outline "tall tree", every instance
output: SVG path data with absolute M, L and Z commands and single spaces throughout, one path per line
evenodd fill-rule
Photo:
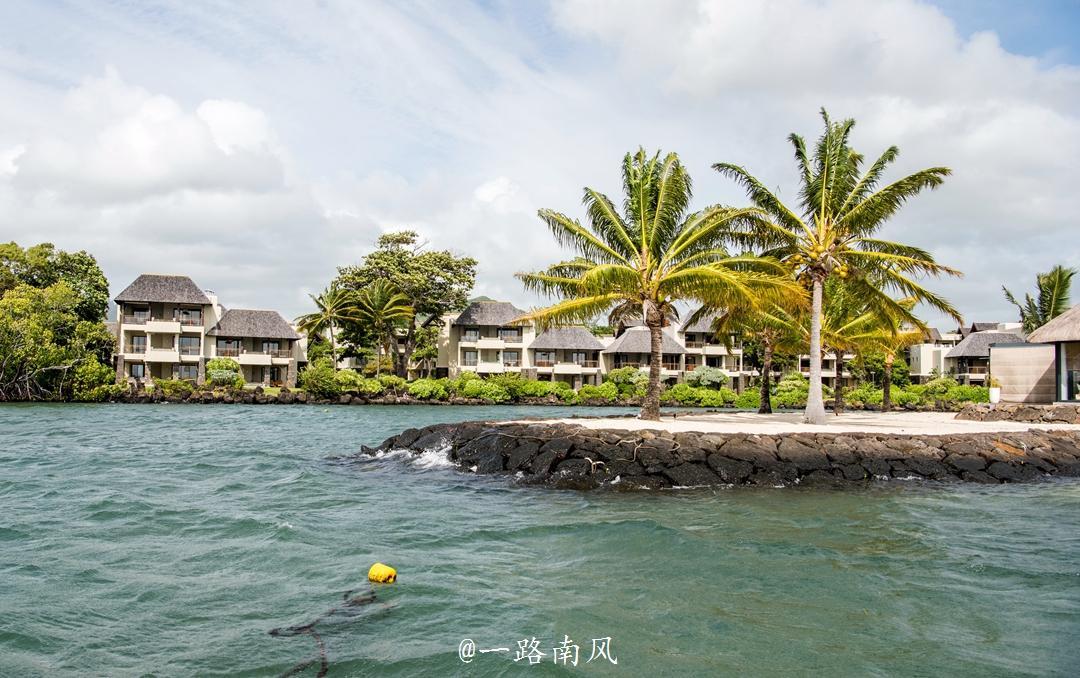
M 359 322 L 356 294 L 351 291 L 332 286 L 318 295 L 309 295 L 316 307 L 317 311 L 296 318 L 298 328 L 310 337 L 314 335 L 329 334 L 331 357 L 335 372 L 338 368 L 338 349 L 334 328 Z
M 1075 269 L 1057 265 L 1047 272 L 1036 274 L 1036 299 L 1029 293 L 1025 295 L 1025 300 L 1022 305 L 1006 287 L 1002 288 L 1008 301 L 1018 308 L 1024 331 L 1029 334 L 1070 308 L 1070 291 L 1072 278 L 1078 273 Z
M 520 319 L 536 321 L 542 326 L 567 323 L 585 323 L 602 313 L 608 313 L 611 324 L 630 317 L 640 318 L 650 331 L 650 359 L 648 387 L 640 415 L 642 419 L 659 420 L 663 327 L 677 315 L 676 302 L 683 301 L 716 307 L 745 306 L 754 308 L 786 293 L 801 293 L 775 261 L 750 255 L 730 256 L 722 243 L 725 231 L 742 221 L 760 219 L 760 211 L 715 205 L 690 213 L 691 180 L 676 154 L 649 156 L 642 150 L 625 156 L 622 166 L 624 195 L 622 211 L 609 197 L 589 187 L 584 190 L 587 226 L 559 212 L 543 209 L 538 212 L 559 244 L 574 251 L 577 256 L 540 272 L 517 274 L 527 289 L 558 297 L 559 303 L 532 312 Z
M 371 327 L 383 353 L 389 356 L 393 364 L 397 364 L 398 357 L 395 348 L 395 331 L 407 322 L 411 323 L 415 313 L 414 308 L 409 303 L 408 298 L 387 281 L 379 280 L 355 293 L 355 314 L 358 321 Z M 380 376 L 382 360 L 376 355 L 377 370 L 376 374 Z
M 748 220 L 738 225 L 746 229 L 732 234 L 734 241 L 752 247 L 796 266 L 796 275 L 804 279 L 811 289 L 810 366 L 810 391 L 804 419 L 807 423 L 822 424 L 826 422 L 821 384 L 821 321 L 824 282 L 836 275 L 858 289 L 872 306 L 897 313 L 903 311 L 889 293 L 912 297 L 959 320 L 959 313 L 948 301 L 923 287 L 918 280 L 922 276 L 960 275 L 958 271 L 936 263 L 927 250 L 874 237 L 906 201 L 926 189 L 941 186 L 950 169 L 932 166 L 878 188 L 885 171 L 898 157 L 898 148 L 890 147 L 863 171 L 863 157 L 848 145 L 855 120 L 831 121 L 825 110 L 821 111 L 825 129 L 811 154 L 802 136 L 790 134 L 800 175 L 799 203 L 796 209 L 788 206 L 762 182 L 741 166 L 717 162 L 713 168 L 741 183 L 754 203 L 770 217 L 770 221 Z
M 108 283 L 96 259 L 85 251 L 69 252 L 57 250 L 52 243 L 43 243 L 23 249 L 15 242 L 0 244 L 0 294 L 20 283 L 43 289 L 61 281 L 66 282 L 76 296 L 75 314 L 82 320 L 92 322 L 102 322 L 107 315 L 109 298 Z
M 417 332 L 420 328 L 437 325 L 445 314 L 464 309 L 468 303 L 469 295 L 475 282 L 477 260 L 466 256 L 458 256 L 447 250 L 428 250 L 415 231 L 406 231 L 385 234 L 378 239 L 375 250 L 366 256 L 360 264 L 339 268 L 334 284 L 344 288 L 359 291 L 379 280 L 387 281 L 406 297 L 415 312 L 412 321 L 407 323 L 402 341 L 402 359 L 400 367 L 407 370 L 412 361 L 417 344 Z

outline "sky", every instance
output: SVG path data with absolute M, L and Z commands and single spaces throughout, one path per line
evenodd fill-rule
M 308 295 L 325 287 L 340 266 L 358 262 L 381 233 L 410 228 L 434 247 L 474 256 L 479 263 L 475 293 L 532 307 L 545 301 L 525 292 L 512 274 L 542 268 L 564 257 L 535 213 L 549 207 L 582 219 L 582 188 L 590 186 L 619 199 L 621 157 L 638 148 L 678 152 L 694 181 L 694 206 L 747 203 L 742 190 L 710 168 L 718 161 L 739 163 L 793 201 L 797 175 L 786 135 L 818 136 L 822 106 L 835 118 L 856 118 L 853 146 L 870 157 L 895 144 L 901 152 L 889 178 L 929 166 L 948 165 L 954 173 L 940 189 L 915 198 L 888 224 L 882 236 L 923 247 L 965 277 L 928 283 L 956 304 L 968 322 L 1016 320 L 1000 289 L 1030 290 L 1036 273 L 1059 263 L 1080 267 L 1080 4 L 1074 0 L 1016 2 L 987 0 L 792 0 L 643 2 L 631 0 L 397 2 L 271 1 L 241 5 L 223 0 L 80 2 L 7 0 L 0 13 L 0 241 L 53 242 L 63 250 L 86 249 L 99 258 L 115 295 L 141 272 L 187 274 L 230 307 L 274 308 L 289 318 L 310 310 Z M 944 328 L 955 324 L 927 311 L 928 320 Z

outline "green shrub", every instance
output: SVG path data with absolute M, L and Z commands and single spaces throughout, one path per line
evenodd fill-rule
M 410 396 L 418 399 L 427 400 L 445 400 L 449 397 L 450 392 L 447 386 L 447 380 L 443 379 L 431 379 L 423 378 L 414 381 L 408 385 L 407 390 Z
M 206 379 L 212 386 L 242 388 L 245 382 L 241 374 L 230 370 L 211 370 L 206 372 Z
M 447 386 L 455 395 L 463 396 L 465 384 L 471 381 L 481 380 L 484 379 L 477 374 L 477 373 L 469 371 L 463 371 L 455 378 L 448 381 Z
M 647 372 L 635 367 L 628 366 L 612 370 L 605 377 L 605 383 L 611 383 L 616 387 L 619 394 L 625 397 L 643 397 L 647 390 L 649 378 Z
M 596 400 L 600 400 L 608 402 L 613 402 L 619 398 L 620 394 L 620 390 L 617 385 L 611 381 L 606 381 L 598 386 L 590 385 L 584 385 L 578 391 L 578 395 L 581 401 Z
M 206 364 L 205 369 L 207 372 L 212 371 L 224 370 L 239 373 L 241 372 L 241 368 L 238 362 L 232 358 L 224 357 L 217 357 L 209 360 Z
M 480 399 L 492 403 L 502 403 L 510 400 L 510 396 L 504 388 L 498 384 L 481 379 L 477 380 L 470 380 L 465 383 L 462 393 L 465 397 Z
M 335 373 L 335 381 L 341 391 L 358 391 L 362 382 L 364 381 L 364 377 L 352 370 L 340 370 Z
M 725 387 L 721 387 L 717 392 L 721 397 L 723 405 L 730 405 L 734 404 L 739 394 L 735 390 Z
M 989 402 L 989 389 L 986 387 L 966 385 L 958 385 L 953 387 L 949 388 L 942 399 L 950 403 L 985 403 Z
M 672 402 L 684 405 L 695 406 L 701 404 L 702 394 L 708 389 L 701 389 L 686 383 L 679 383 L 665 390 L 661 395 L 661 402 L 669 403 Z
M 737 395 L 733 405 L 739 409 L 750 409 L 757 410 L 760 406 L 760 394 L 758 389 L 748 389 Z
M 378 377 L 379 382 L 385 391 L 392 391 L 395 395 L 404 391 L 407 383 L 405 379 L 391 374 L 385 374 Z
M 115 373 L 113 369 L 101 363 L 95 358 L 91 358 L 78 364 L 73 371 L 71 387 L 72 391 L 72 398 L 77 401 L 88 402 L 99 402 L 106 399 L 112 395 L 117 395 L 123 391 L 123 387 L 115 384 Z M 117 385 L 116 389 L 110 388 Z
M 726 384 L 729 379 L 722 369 L 705 365 L 700 365 L 688 374 L 685 382 L 692 386 L 696 387 L 712 389 L 718 389 Z
M 783 376 L 776 386 L 773 401 L 778 408 L 795 409 L 804 408 L 808 400 L 809 388 L 809 381 L 799 373 L 793 371 Z
M 388 373 L 392 374 L 394 367 L 392 359 L 388 356 L 379 357 L 371 356 L 363 365 L 362 369 L 364 376 L 380 378 Z
M 909 405 L 918 405 L 921 400 L 920 395 L 910 390 L 911 386 L 906 388 L 893 388 L 890 393 L 893 405 L 901 407 Z
M 299 385 L 308 393 L 318 398 L 332 398 L 340 395 L 340 388 L 333 365 L 330 359 L 323 358 L 309 364 L 299 375 Z
M 171 379 L 161 379 L 154 382 L 156 389 L 166 396 L 185 398 L 193 392 L 194 388 L 191 382 L 183 380 Z
M 869 383 L 864 383 L 853 389 L 848 390 L 844 395 L 846 402 L 854 405 L 871 406 L 880 407 L 883 401 L 883 390 Z M 900 389 L 894 388 L 892 392 L 894 396 Z
M 946 377 L 939 377 L 930 381 L 923 385 L 924 393 L 931 401 L 944 395 L 952 388 L 958 386 L 958 382 L 952 378 Z

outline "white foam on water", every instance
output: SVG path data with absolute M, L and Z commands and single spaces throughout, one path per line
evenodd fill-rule
M 454 466 L 453 462 L 449 459 L 449 447 L 443 447 L 445 448 L 426 450 L 414 456 L 410 463 L 417 468 L 425 469 L 450 468 Z
M 378 451 L 373 456 L 378 459 L 392 459 L 406 457 L 410 455 L 411 451 L 407 449 L 393 449 L 388 451 Z

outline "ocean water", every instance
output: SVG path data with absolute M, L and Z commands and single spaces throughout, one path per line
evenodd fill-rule
M 321 640 L 330 676 L 711 676 L 734 675 L 921 676 L 1074 676 L 1080 674 L 1080 482 L 1063 480 L 995 487 L 905 482 L 843 490 L 737 488 L 639 493 L 550 491 L 454 473 L 438 455 L 358 461 L 337 459 L 407 427 L 452 420 L 565 415 L 565 409 L 420 407 L 267 407 L 167 405 L 9 405 L 0 407 L 0 676 L 276 676 L 315 660 L 295 675 L 316 676 Z M 398 583 L 376 586 L 372 604 L 341 606 L 346 591 L 367 592 L 366 571 L 377 560 L 398 568 Z M 554 663 L 553 649 L 566 639 L 579 648 L 577 666 Z M 269 630 L 312 623 L 316 634 L 271 636 Z M 458 649 L 467 638 L 480 650 L 464 664 Z M 543 653 L 541 663 L 531 664 L 518 643 Z M 608 652 L 587 661 L 606 637 Z

